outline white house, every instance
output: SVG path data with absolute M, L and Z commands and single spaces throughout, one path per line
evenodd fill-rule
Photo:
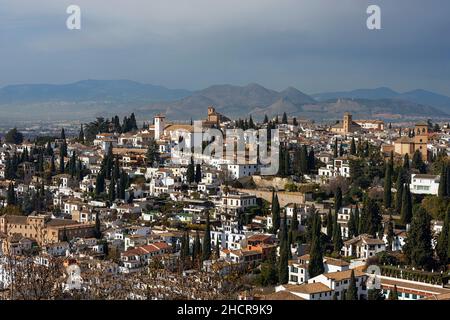
M 414 194 L 421 194 L 438 195 L 440 177 L 439 175 L 419 174 L 412 174 L 411 177 L 410 191 Z
M 363 234 L 348 240 L 344 242 L 344 245 L 341 251 L 345 257 L 353 257 L 366 259 L 386 250 L 386 245 L 384 241 L 380 239 L 374 238 L 367 234 Z
M 335 177 L 340 176 L 347 178 L 351 177 L 350 176 L 350 166 L 348 160 L 344 159 L 336 159 L 326 165 L 326 167 L 319 168 L 318 174 L 322 177 L 327 178 Z

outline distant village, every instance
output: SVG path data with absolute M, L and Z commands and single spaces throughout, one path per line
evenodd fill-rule
M 159 114 L 152 119 L 136 119 L 134 114 L 124 117 L 98 118 L 80 126 L 79 134 L 67 134 L 63 126 L 58 136 L 41 135 L 28 140 L 15 127 L 2 137 L 0 145 L 0 299 L 16 300 L 65 299 L 187 299 L 301 300 L 450 300 L 449 267 L 450 241 L 450 128 L 448 124 L 423 121 L 407 128 L 379 120 L 354 119 L 349 112 L 337 123 L 316 123 L 282 114 L 257 122 L 251 118 L 232 120 L 209 106 L 203 119 L 178 123 Z M 184 149 L 192 150 L 195 132 L 194 123 L 199 121 L 204 130 L 212 128 L 225 132 L 240 129 L 245 131 L 244 136 L 235 138 L 248 152 L 256 147 L 248 135 L 255 130 L 278 131 L 279 153 L 278 174 L 262 175 L 262 162 L 235 163 L 234 158 L 207 156 L 193 152 L 186 162 L 174 162 L 173 151 L 182 144 Z

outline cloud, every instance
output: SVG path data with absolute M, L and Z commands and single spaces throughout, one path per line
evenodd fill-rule
M 391 85 L 400 90 L 419 86 L 448 92 L 449 79 L 440 75 L 443 70 L 449 70 L 450 41 L 447 35 L 450 28 L 450 22 L 447 16 L 450 6 L 447 0 L 429 0 L 425 11 L 423 1 L 415 0 L 339 0 L 148 0 L 69 0 L 42 0 L 38 1 L 3 0 L 0 9 L 0 42 L 9 44 L 2 49 L 0 64 L 0 85 L 18 82 L 62 82 L 90 78 L 123 78 L 193 89 L 219 82 L 245 83 L 258 82 L 277 88 L 293 85 L 310 92 L 325 90 L 348 89 L 360 86 Z M 66 9 L 69 4 L 78 4 L 82 10 L 82 31 L 70 31 L 65 28 Z M 365 10 L 369 4 L 378 4 L 382 9 L 382 31 L 369 31 L 365 26 L 367 16 Z

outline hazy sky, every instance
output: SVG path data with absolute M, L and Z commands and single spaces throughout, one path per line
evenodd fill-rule
M 308 93 L 369 87 L 388 86 L 401 91 L 422 88 L 450 95 L 450 1 L 445 0 L 127 0 L 0 0 L 0 86 L 21 83 L 64 83 L 87 79 L 128 79 L 148 83 L 164 85 L 173 88 L 200 89 L 213 84 L 231 83 L 240 85 L 255 82 L 277 90 L 291 85 Z M 380 5 L 382 12 L 382 30 L 374 31 L 366 29 L 366 10 L 369 4 Z M 80 5 L 82 12 L 82 30 L 71 31 L 66 28 L 66 8 L 71 4 Z

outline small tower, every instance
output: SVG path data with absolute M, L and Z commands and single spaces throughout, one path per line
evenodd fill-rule
M 343 125 L 343 127 L 344 133 L 349 133 L 351 132 L 352 122 L 352 115 L 348 112 L 344 114 Z
M 162 136 L 164 130 L 165 124 L 165 116 L 161 114 L 159 114 L 155 116 L 154 121 L 155 125 L 154 126 L 154 134 L 155 140 L 160 140 Z
M 414 139 L 414 149 L 420 151 L 422 155 L 422 159 L 423 161 L 427 161 L 427 157 L 428 155 L 427 151 L 428 135 L 428 124 L 423 122 L 415 124 L 414 134 L 415 132 Z

